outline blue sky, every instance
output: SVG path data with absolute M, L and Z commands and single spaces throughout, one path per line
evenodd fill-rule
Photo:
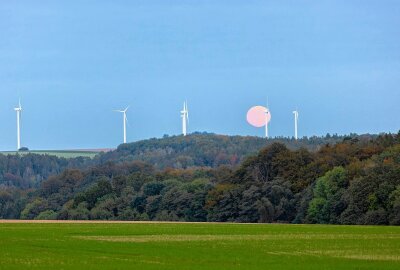
M 263 130 L 251 127 L 246 122 L 246 112 L 253 105 L 265 105 L 268 98 L 272 116 L 270 131 L 271 136 L 293 136 L 293 109 L 297 107 L 300 113 L 299 134 L 309 136 L 330 133 L 347 134 L 351 132 L 362 133 L 397 132 L 400 128 L 400 1 L 310 1 L 220 1 L 216 0 L 204 1 L 134 1 L 0 1 L 0 150 L 14 149 L 16 144 L 16 117 L 13 108 L 21 97 L 23 108 L 22 144 L 32 149 L 49 149 L 115 147 L 122 141 L 122 116 L 111 111 L 130 105 L 128 135 L 128 141 L 179 134 L 181 129 L 180 111 L 184 99 L 188 99 L 190 114 L 190 131 L 204 131 L 224 134 L 263 135 Z

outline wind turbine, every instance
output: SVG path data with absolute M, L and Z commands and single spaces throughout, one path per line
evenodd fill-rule
M 268 132 L 268 125 L 270 121 L 271 117 L 270 112 L 268 106 L 265 111 L 266 120 L 265 127 L 265 136 L 268 140 L 269 135 Z
M 268 126 L 271 119 L 271 114 L 269 108 L 269 97 L 267 97 L 267 107 L 265 109 L 265 115 L 266 119 L 265 128 L 265 136 L 267 140 L 269 137 L 268 130 Z
M 129 106 L 123 110 L 115 110 L 113 111 L 123 113 L 123 143 L 126 143 L 127 142 L 126 137 L 127 137 L 126 134 L 126 130 L 127 118 L 126 113 L 129 107 Z
M 14 108 L 15 112 L 16 110 L 17 118 L 17 152 L 21 147 L 21 137 L 20 126 L 21 116 L 22 108 L 20 100 L 19 99 L 18 107 Z
M 187 126 L 189 122 L 189 113 L 187 103 L 187 101 L 185 101 L 183 105 L 183 110 L 181 111 L 182 123 L 182 132 L 183 136 L 186 136 L 187 134 Z
M 294 112 L 293 110 L 294 117 L 295 131 L 295 140 L 299 139 L 298 138 L 298 120 L 299 114 L 297 110 L 297 108 Z

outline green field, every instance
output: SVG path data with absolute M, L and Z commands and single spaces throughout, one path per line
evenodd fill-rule
M 352 226 L 291 225 L 230 224 L 188 223 L 25 223 L 0 223 L 0 269 L 172 269 L 383 269 L 400 269 L 400 227 Z
M 87 157 L 92 158 L 96 156 L 100 152 L 87 151 L 83 151 L 53 150 L 34 150 L 30 151 L 25 151 L 27 152 L 19 151 L 21 152 L 13 151 L 1 151 L 0 154 L 9 155 L 14 155 L 18 154 L 21 155 L 32 154 L 47 155 L 51 155 L 63 158 L 64 158 Z

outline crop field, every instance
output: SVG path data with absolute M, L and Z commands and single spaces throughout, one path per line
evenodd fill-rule
M 400 227 L 352 226 L 236 224 L 188 223 L 171 223 L 57 222 L 44 223 L 40 222 L 0 222 L 0 269 L 172 269 L 384 269 L 400 269 Z
M 11 151 L 4 151 L 0 152 L 0 154 L 9 155 L 16 155 L 17 153 L 20 155 L 32 154 L 47 155 L 51 155 L 63 158 L 64 158 L 87 157 L 92 158 L 96 156 L 100 152 L 90 151 L 79 151 L 59 150 L 34 150 L 32 151 L 23 152 Z

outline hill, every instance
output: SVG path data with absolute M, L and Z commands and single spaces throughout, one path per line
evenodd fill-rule
M 255 155 L 248 157 L 238 166 L 221 166 L 216 168 L 194 167 L 183 169 L 167 168 L 163 170 L 155 169 L 152 165 L 139 161 L 99 164 L 85 169 L 68 169 L 42 182 L 39 188 L 27 191 L 10 187 L 0 189 L 0 218 L 45 219 L 135 220 L 176 221 L 260 222 L 346 224 L 385 224 L 400 225 L 400 134 L 383 134 L 374 139 L 346 138 L 341 142 L 334 145 L 324 145 L 317 151 L 313 152 L 303 148 L 293 151 L 281 143 L 274 143 L 262 149 Z
M 157 139 L 156 138 L 120 145 L 116 150 L 101 154 L 94 159 L 96 164 L 103 164 L 110 161 L 115 162 L 130 162 L 135 160 L 139 160 L 153 165 L 156 169 L 173 168 L 207 167 L 214 168 L 222 165 L 235 166 L 239 164 L 248 157 L 255 154 L 261 149 L 274 143 L 282 143 L 292 150 L 303 148 L 313 152 L 317 151 L 321 147 L 327 144 L 334 144 L 343 140 L 347 136 L 328 135 L 324 137 L 305 137 L 296 141 L 292 138 L 277 137 L 266 140 L 265 138 L 250 136 L 233 136 L 219 135 L 208 133 L 194 133 L 187 136 L 167 136 Z M 375 136 L 370 135 L 364 135 L 357 138 L 371 139 Z
M 266 140 L 265 138 L 246 136 L 230 136 L 205 133 L 195 133 L 187 136 L 167 136 L 120 145 L 116 150 L 104 149 L 96 154 L 93 150 L 79 151 L 36 151 L 12 153 L 6 152 L 0 153 L 0 186 L 15 186 L 21 188 L 27 188 L 38 187 L 42 181 L 53 175 L 58 174 L 67 169 L 83 169 L 112 162 L 116 164 L 137 161 L 142 161 L 152 165 L 155 169 L 160 170 L 167 168 L 181 169 L 192 168 L 215 168 L 221 166 L 235 167 L 242 163 L 247 157 L 257 154 L 259 150 L 274 143 L 281 143 L 293 150 L 304 148 L 312 152 L 318 151 L 323 145 L 333 145 L 346 139 L 354 139 L 367 141 L 377 136 L 374 135 L 350 136 L 333 136 L 302 138 L 296 141 L 292 138 L 273 138 Z

